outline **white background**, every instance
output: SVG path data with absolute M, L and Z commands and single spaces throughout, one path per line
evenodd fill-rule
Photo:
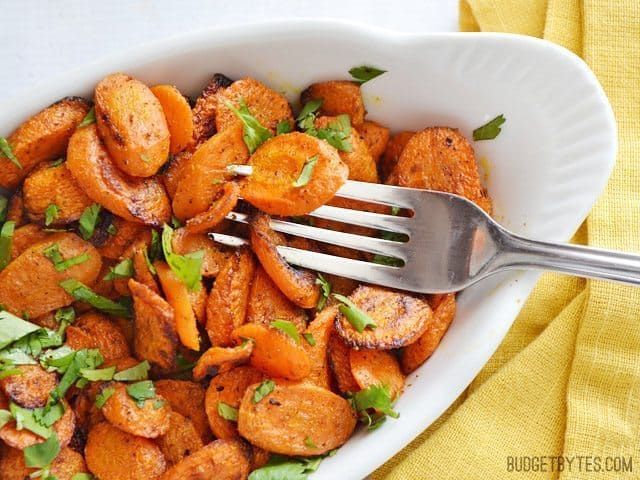
M 26 88 L 46 83 L 47 79 L 111 53 L 154 40 L 217 26 L 294 17 L 328 17 L 361 22 L 406 32 L 443 31 L 457 31 L 457 0 L 208 0 L 0 0 L 0 91 L 3 97 L 11 96 Z

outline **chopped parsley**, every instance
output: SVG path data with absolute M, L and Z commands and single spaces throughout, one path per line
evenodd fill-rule
M 257 403 L 263 399 L 264 397 L 268 395 L 275 389 L 276 385 L 274 381 L 268 379 L 264 381 L 255 389 L 252 401 L 253 403 Z
M 501 131 L 501 127 L 506 121 L 506 120 L 503 114 L 501 114 L 482 126 L 478 128 L 473 131 L 473 141 L 488 140 L 495 139 Z
M 281 121 L 277 124 L 276 131 L 276 135 L 279 135 L 289 133 L 293 130 L 292 129 L 291 123 L 289 119 L 286 119 Z
M 25 448 L 23 451 L 25 466 L 32 468 L 38 468 L 44 470 L 42 477 L 46 479 L 52 477 L 48 474 L 48 470 L 53 462 L 59 454 L 61 448 L 59 440 L 56 434 L 54 432 L 43 442 L 35 444 Z
M 316 449 L 318 448 L 313 442 L 310 437 L 305 437 L 304 442 L 304 443 L 307 447 Z
M 150 369 L 149 361 L 145 360 L 134 366 L 117 373 L 112 378 L 117 381 L 135 381 L 144 380 L 148 378 L 148 373 Z
M 316 346 L 316 342 L 312 334 L 310 333 L 303 333 L 302 335 L 310 346 Z
M 99 295 L 83 284 L 74 278 L 70 278 L 59 283 L 60 286 L 69 294 L 76 299 L 88 303 L 95 308 L 111 315 L 126 318 L 131 318 L 131 310 L 130 305 L 119 302 L 115 302 L 109 299 Z
M 0 229 L 0 270 L 2 270 L 9 264 L 10 260 L 10 254 L 13 238 L 15 227 L 15 221 L 6 221 Z
M 237 422 L 238 418 L 238 409 L 226 403 L 219 401 L 217 405 L 217 410 L 219 416 L 226 420 Z
M 180 255 L 173 252 L 172 243 L 173 229 L 165 223 L 163 230 L 162 237 L 162 246 L 165 258 L 168 264 L 177 277 L 192 291 L 198 291 L 201 285 L 201 277 L 202 263 L 204 256 L 204 250 L 201 250 L 183 255 Z
M 373 329 L 377 328 L 375 321 L 368 315 L 354 304 L 349 298 L 339 294 L 333 294 L 334 297 L 343 304 L 339 306 L 339 310 L 358 332 L 363 332 L 365 328 L 369 327 L 369 328 Z
M 73 257 L 66 260 L 63 259 L 59 250 L 59 245 L 55 243 L 43 249 L 43 255 L 51 261 L 58 272 L 63 271 L 71 267 L 88 261 L 91 257 L 86 252 L 76 257 Z
M 386 72 L 386 70 L 382 70 L 375 67 L 362 65 L 364 66 L 354 67 L 349 70 L 349 74 L 353 77 L 355 82 L 361 85 L 381 75 Z
M 303 107 L 296 119 L 299 128 L 305 131 L 312 130 L 314 129 L 314 122 L 317 115 L 318 110 L 322 104 L 323 100 L 321 99 L 315 99 L 306 103 Z
M 90 125 L 91 124 L 95 123 L 96 119 L 95 111 L 95 107 L 92 107 L 87 114 L 83 119 L 78 126 L 78 128 L 83 128 Z
M 351 152 L 353 149 L 350 139 L 351 131 L 351 127 L 349 115 L 345 114 L 342 114 L 337 116 L 335 121 L 329 122 L 326 128 L 323 128 L 316 131 L 313 130 L 306 132 L 326 141 L 335 148 L 340 151 Z
M 290 337 L 294 340 L 296 344 L 300 345 L 300 337 L 295 325 L 291 322 L 283 319 L 276 319 L 270 323 L 271 327 L 275 328 L 279 330 Z
M 95 406 L 99 409 L 103 407 L 106 402 L 115 392 L 115 388 L 111 387 L 105 387 L 96 395 L 95 402 Z
M 25 336 L 40 329 L 38 325 L 32 323 L 24 320 L 6 311 L 0 311 L 0 349 L 2 349 Z
M 88 207 L 84 210 L 79 220 L 79 231 L 81 235 L 84 240 L 88 240 L 94 235 L 95 229 L 99 222 L 99 214 L 102 207 L 98 204 L 95 203 Z
M 52 203 L 48 205 L 45 211 L 45 226 L 50 226 L 53 221 L 58 217 L 59 211 L 58 206 Z
M 112 380 L 114 375 L 116 371 L 116 366 L 99 369 L 81 369 L 80 372 L 81 376 L 87 380 L 94 382 L 103 381 L 108 381 Z
M 399 413 L 393 410 L 392 405 L 392 401 L 389 387 L 381 384 L 377 384 L 361 390 L 352 395 L 350 399 L 353 407 L 360 415 L 360 420 L 367 425 L 368 430 L 372 430 L 380 426 L 385 420 L 385 415 L 395 418 L 399 418 Z M 375 410 L 375 413 L 369 413 L 369 409 Z
M 331 283 L 326 280 L 322 274 L 318 273 L 314 284 L 320 285 L 321 289 L 321 294 L 318 300 L 317 307 L 316 306 L 317 311 L 323 310 L 330 295 L 331 295 L 332 287 Z
M 126 389 L 127 394 L 134 400 L 139 408 L 143 407 L 146 400 L 155 398 L 156 394 L 155 392 L 155 388 L 151 380 L 145 380 L 127 386 Z
M 14 154 L 11 146 L 8 142 L 6 138 L 0 136 L 0 153 L 7 158 L 16 166 L 20 169 L 24 169 L 20 163 Z
M 236 108 L 228 102 L 226 105 L 241 121 L 243 125 L 243 139 L 251 154 L 263 143 L 267 140 L 273 137 L 273 135 L 270 130 L 261 125 L 257 119 L 252 115 L 242 97 L 238 97 L 238 101 L 241 107 Z
M 102 280 L 108 281 L 113 280 L 119 278 L 127 278 L 132 277 L 134 273 L 133 262 L 132 258 L 126 258 L 114 266 L 110 268 L 109 273 Z
M 295 188 L 301 187 L 309 183 L 314 169 L 316 164 L 318 160 L 318 155 L 314 155 L 305 160 L 303 167 L 299 176 L 292 184 Z

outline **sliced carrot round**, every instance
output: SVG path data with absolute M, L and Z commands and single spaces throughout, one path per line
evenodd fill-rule
M 151 88 L 152 92 L 159 101 L 166 118 L 170 135 L 170 153 L 174 155 L 187 148 L 193 143 L 193 132 L 194 128 L 192 110 L 185 96 L 173 85 L 159 85 Z
M 327 351 L 328 359 L 330 368 L 337 385 L 338 389 L 341 393 L 345 393 L 349 392 L 354 393 L 361 389 L 356 381 L 351 371 L 350 354 L 351 349 L 338 334 L 333 334 L 329 341 Z
M 391 394 L 392 399 L 397 398 L 401 393 L 404 383 L 404 376 L 401 371 L 398 361 L 392 353 L 383 350 L 353 349 L 349 353 L 349 358 L 352 374 L 359 387 L 363 389 L 367 388 L 373 385 L 384 385 L 388 387 Z
M 240 188 L 236 182 L 225 182 L 222 188 L 219 198 L 215 199 L 209 208 L 205 211 L 188 220 L 187 220 L 185 228 L 192 233 L 196 233 L 211 230 L 224 220 L 227 215 L 234 210 L 239 198 Z
M 199 381 L 203 379 L 208 375 L 214 375 L 227 371 L 237 365 L 247 363 L 250 358 L 254 348 L 253 342 L 246 342 L 241 345 L 236 347 L 211 347 L 199 358 L 193 370 L 193 378 Z

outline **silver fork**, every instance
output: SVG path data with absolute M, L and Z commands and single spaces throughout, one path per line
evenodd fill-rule
M 550 270 L 582 277 L 596 278 L 640 285 L 640 255 L 531 240 L 507 231 L 473 203 L 457 195 L 426 190 L 405 188 L 353 181 L 347 181 L 335 196 L 408 209 L 414 213 L 411 217 L 398 216 L 346 209 L 325 205 L 308 214 L 309 216 L 408 235 L 408 241 L 404 242 L 350 234 L 272 218 L 271 227 L 277 231 L 326 243 L 403 260 L 404 266 L 393 266 L 351 259 L 284 246 L 277 249 L 287 262 L 298 266 L 374 284 L 423 293 L 443 293 L 459 291 L 493 274 L 513 269 L 535 269 Z M 246 239 L 219 233 L 209 233 L 215 242 L 229 246 L 240 246 L 248 243 Z M 249 219 L 246 214 L 232 212 L 226 217 L 231 221 L 246 223 Z M 237 174 L 250 175 L 250 166 L 234 169 Z

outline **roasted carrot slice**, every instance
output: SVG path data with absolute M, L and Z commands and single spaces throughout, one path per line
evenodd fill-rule
M 119 429 L 105 421 L 92 427 L 88 435 L 85 450 L 85 458 L 90 471 L 101 479 L 122 480 L 157 479 L 166 469 L 166 461 L 160 449 L 152 440 L 130 434 Z
M 200 347 L 199 336 L 196 319 L 191 303 L 187 287 L 174 273 L 165 262 L 155 262 L 154 266 L 158 275 L 165 297 L 174 310 L 175 315 L 176 329 L 181 342 L 185 346 L 193 350 L 198 351 Z
M 365 121 L 357 127 L 357 130 L 363 140 L 367 146 L 369 151 L 375 162 L 378 162 L 385 150 L 390 136 L 390 130 L 387 128 L 376 122 L 370 121 Z
M 171 467 L 158 480 L 203 480 L 207 479 L 226 480 L 236 480 L 248 478 L 249 470 L 249 461 L 244 447 L 238 440 L 216 440 L 190 455 Z
M 383 385 L 388 386 L 393 400 L 401 394 L 404 383 L 404 376 L 401 371 L 397 358 L 391 353 L 385 350 L 354 349 L 350 350 L 349 359 L 353 376 L 360 388 L 367 388 L 373 385 Z
M 251 365 L 268 375 L 275 377 L 281 377 L 292 380 L 300 380 L 308 376 L 311 370 L 310 359 L 304 347 L 286 334 L 276 329 L 257 324 L 246 324 L 234 329 L 233 336 L 239 340 L 245 338 L 253 340 L 254 345 L 250 360 Z
M 414 371 L 428 359 L 437 347 L 452 321 L 455 315 L 456 309 L 455 294 L 447 294 L 439 298 L 437 302 L 432 303 L 434 311 L 426 331 L 413 343 L 405 347 L 401 352 L 400 360 L 403 372 L 408 375 Z
M 334 329 L 334 323 L 337 312 L 337 307 L 326 307 L 323 311 L 317 314 L 315 318 L 308 326 L 304 333 L 302 342 L 309 356 L 311 368 L 310 373 L 306 380 L 322 388 L 331 389 L 331 374 L 328 359 L 328 348 L 329 340 Z
M 352 434 L 356 424 L 355 413 L 346 400 L 328 390 L 309 384 L 287 385 L 276 385 L 273 391 L 260 401 L 254 403 L 254 392 L 259 385 L 256 384 L 248 388 L 241 402 L 238 419 L 238 429 L 241 435 L 257 446 L 269 451 L 286 455 L 298 455 L 307 456 L 323 454 L 344 444 Z
M 15 229 L 11 245 L 11 260 L 13 260 L 29 247 L 34 244 L 44 241 L 50 234 L 50 233 L 43 231 L 39 225 L 33 224 L 30 223 Z
M 257 266 L 251 287 L 248 303 L 247 314 L 247 322 L 261 324 L 267 326 L 276 319 L 282 319 L 293 323 L 298 331 L 301 332 L 305 330 L 307 326 L 307 315 L 305 311 L 291 302 L 278 288 L 261 266 Z
M 316 276 L 312 272 L 295 268 L 289 265 L 277 251 L 277 247 L 285 243 L 284 237 L 270 228 L 268 215 L 263 214 L 257 214 L 252 217 L 249 226 L 251 248 L 258 258 L 263 268 L 285 296 L 297 305 L 303 308 L 312 308 L 316 306 L 320 293 L 319 286 L 315 284 Z
M 327 351 L 330 368 L 337 385 L 338 389 L 341 393 L 345 393 L 349 392 L 354 393 L 361 389 L 353 376 L 351 369 L 350 356 L 351 349 L 338 334 L 333 334 L 330 338 Z
M 124 334 L 115 322 L 103 315 L 91 312 L 82 315 L 77 318 L 75 322 L 66 329 L 66 343 L 75 350 L 96 348 L 99 349 L 105 360 L 111 360 L 130 356 L 131 355 L 128 343 Z
M 366 113 L 359 84 L 349 81 L 329 81 L 312 84 L 301 93 L 301 104 L 303 105 L 311 100 L 318 99 L 323 100 L 319 110 L 321 115 L 335 116 L 341 114 L 348 114 L 353 125 L 359 125 L 363 123 L 365 114 Z
M 202 448 L 204 446 L 203 442 L 194 426 L 192 421 L 176 412 L 172 411 L 169 416 L 169 428 L 165 434 L 157 438 L 156 442 L 163 454 L 169 466 L 179 462 L 186 457 Z
M 57 377 L 54 372 L 48 372 L 39 365 L 21 365 L 17 368 L 21 373 L 0 379 L 0 388 L 9 400 L 22 407 L 31 409 L 42 407 L 47 403 L 50 393 L 58 384 Z
M 148 224 L 154 226 L 159 226 L 170 220 L 171 210 L 169 200 L 161 182 L 157 177 L 144 179 L 129 177 L 118 169 L 110 157 L 98 136 L 95 123 L 87 127 L 77 130 L 69 142 L 66 165 L 80 186 L 93 201 L 100 204 L 113 213 L 129 221 Z
M 170 135 L 170 153 L 174 155 L 190 147 L 193 142 L 193 118 L 191 108 L 187 100 L 175 86 L 171 85 L 159 85 L 151 88 L 152 92 L 159 101 L 166 119 Z
M 481 183 L 478 168 L 473 149 L 468 141 L 457 130 L 444 127 L 435 127 L 425 129 L 413 135 L 406 145 L 399 158 L 395 171 L 399 186 L 415 188 L 421 188 L 447 192 L 460 195 L 475 203 L 490 214 L 492 210 L 491 200 Z
M 133 77 L 120 73 L 115 73 L 104 78 L 97 85 L 95 91 L 95 110 L 98 131 L 111 157 L 120 170 L 133 177 L 149 177 L 154 175 L 167 160 L 170 146 L 170 133 L 165 115 L 161 103 L 147 86 Z
M 218 133 L 202 144 L 194 153 L 184 168 L 173 199 L 173 209 L 176 216 L 181 219 L 191 218 L 207 210 L 218 195 L 224 182 L 233 178 L 233 174 L 227 171 L 226 166 L 234 164 L 245 164 L 249 157 L 249 152 L 242 138 L 242 130 L 239 126 Z
M 203 388 L 200 384 L 190 381 L 184 380 L 165 379 L 154 382 L 157 395 L 160 395 L 169 402 L 173 410 L 184 416 L 192 422 L 203 442 L 206 443 L 211 440 L 211 433 L 209 429 L 207 417 L 205 413 L 204 404 L 205 392 Z
M 229 181 L 224 183 L 219 197 L 214 200 L 209 209 L 188 220 L 185 228 L 192 233 L 204 232 L 212 229 L 222 222 L 229 213 L 233 211 L 238 201 L 240 192 L 240 186 L 235 182 Z
M 147 235 L 150 239 L 150 229 L 137 222 L 128 221 L 119 217 L 113 217 L 110 222 L 113 227 L 112 231 L 116 231 L 112 234 L 107 233 L 105 241 L 98 246 L 98 250 L 103 257 L 113 260 L 118 260 L 124 256 L 126 251 L 131 248 L 134 243 L 142 239 L 146 240 Z
M 427 328 L 433 312 L 425 301 L 406 293 L 394 291 L 383 287 L 365 286 L 360 286 L 353 292 L 349 298 L 354 305 L 375 323 L 375 327 L 366 327 L 360 332 L 351 324 L 347 316 L 352 311 L 351 307 L 341 306 L 341 312 L 336 319 L 336 330 L 349 345 L 355 348 L 384 349 L 398 348 L 414 342 Z
M 230 257 L 233 251 L 217 245 L 209 239 L 207 235 L 203 233 L 194 234 L 189 232 L 184 228 L 175 229 L 172 241 L 174 252 L 182 255 L 200 250 L 204 250 L 204 256 L 202 264 L 202 275 L 205 277 L 217 277 L 222 267 Z
M 159 287 L 153 274 L 151 271 L 147 262 L 148 250 L 147 252 L 147 256 L 145 256 L 145 249 L 149 247 L 143 242 L 139 242 L 134 246 L 132 260 L 135 280 L 145 285 L 156 293 L 160 293 Z
M 166 165 L 158 175 L 161 179 L 165 187 L 167 193 L 172 202 L 177 190 L 178 184 L 181 179 L 185 169 L 189 162 L 193 153 L 192 151 L 182 151 L 170 157 L 170 158 Z
M 415 132 L 411 131 L 401 131 L 390 139 L 387 144 L 383 155 L 378 162 L 378 170 L 382 179 L 386 182 L 389 177 L 396 166 L 399 158 L 406 145 Z
M 232 331 L 245 322 L 249 292 L 255 269 L 255 261 L 249 249 L 241 249 L 234 252 L 224 265 L 217 277 L 207 301 L 207 317 L 206 330 L 213 346 L 228 346 L 233 344 Z
M 26 211 L 24 205 L 24 200 L 22 190 L 23 189 L 19 188 L 10 196 L 8 207 L 6 220 L 15 222 L 15 227 L 17 228 L 25 224 L 27 221 Z
M 258 208 L 270 214 L 287 216 L 302 215 L 312 211 L 329 201 L 344 183 L 350 173 L 335 149 L 322 140 L 303 133 L 294 132 L 277 136 L 263 143 L 250 158 L 249 163 L 253 168 L 253 174 L 243 180 L 242 194 L 244 199 Z
M 268 462 L 270 458 L 271 454 L 267 451 L 257 446 L 251 444 L 247 442 L 247 444 L 251 453 L 250 470 L 252 471 L 264 467 Z
M 198 145 L 213 135 L 216 131 L 215 120 L 216 98 L 219 93 L 233 83 L 233 80 L 220 73 L 216 73 L 204 88 L 202 93 L 197 99 L 193 109 L 194 135 L 194 142 Z
M 237 423 L 226 419 L 219 415 L 219 405 L 221 402 L 233 408 L 239 408 L 242 399 L 246 391 L 249 386 L 261 382 L 264 378 L 263 374 L 258 370 L 250 366 L 240 366 L 216 376 L 212 379 L 205 396 L 205 407 L 211 430 L 217 438 L 226 439 L 238 438 Z
M 246 342 L 241 345 L 234 347 L 211 347 L 199 358 L 193 370 L 193 378 L 198 381 L 202 380 L 208 375 L 215 375 L 219 373 L 223 373 L 238 365 L 246 363 L 249 361 L 254 348 L 253 342 Z
M 9 447 L 4 447 L 0 456 L 0 480 L 23 480 L 26 478 L 32 478 L 31 475 L 36 473 L 39 469 L 26 466 L 23 451 Z M 49 473 L 51 477 L 61 480 L 70 480 L 76 475 L 80 473 L 89 473 L 82 455 L 68 447 L 64 447 L 59 453 L 50 466 Z
M 7 140 L 12 149 L 14 155 L 18 160 L 22 168 L 20 168 L 5 157 L 0 157 L 0 187 L 7 189 L 15 189 L 20 183 L 35 166 L 44 161 L 53 160 L 63 155 L 67 147 L 68 142 L 76 127 L 83 119 L 89 111 L 89 105 L 87 101 L 78 97 L 70 97 L 61 100 L 46 108 L 30 118 L 20 126 Z

